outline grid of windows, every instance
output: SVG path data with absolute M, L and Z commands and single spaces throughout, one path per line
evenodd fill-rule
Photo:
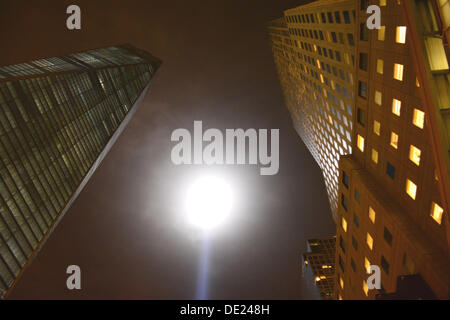
M 0 278 L 0 296 L 7 291 L 73 195 L 88 172 L 143 90 L 148 84 L 156 68 L 150 63 L 121 47 L 114 47 L 70 55 L 63 58 L 50 58 L 12 66 L 2 67 L 0 71 L 9 76 L 0 80 Z M 95 68 L 82 67 L 81 61 Z
M 353 118 L 352 102 L 354 98 L 354 82 L 355 50 L 353 46 L 355 40 L 353 28 L 356 19 L 353 5 L 348 1 L 340 1 L 332 12 L 326 3 L 315 6 L 294 8 L 286 11 L 284 18 L 273 21 L 269 26 L 269 32 L 271 36 L 274 58 L 287 106 L 292 116 L 297 131 L 318 163 L 323 173 L 334 220 L 338 204 L 338 162 L 341 156 L 352 152 L 352 141 L 351 132 L 353 128 L 352 116 Z

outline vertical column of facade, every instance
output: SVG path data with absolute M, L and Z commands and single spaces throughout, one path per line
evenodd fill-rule
M 437 297 L 448 298 L 449 270 L 448 249 L 445 229 L 442 224 L 443 208 L 439 185 L 440 181 L 435 169 L 435 159 L 429 143 L 430 139 L 427 128 L 430 124 L 427 120 L 428 113 L 421 98 L 421 82 L 418 78 L 411 52 L 411 44 L 408 35 L 409 31 L 402 13 L 402 1 L 358 1 L 358 12 L 357 65 L 355 89 L 356 94 L 354 121 L 354 154 L 340 162 L 340 198 L 338 215 L 336 263 L 337 279 L 336 296 L 345 299 L 375 298 L 378 293 L 396 291 L 398 277 L 402 275 L 418 274 L 424 279 Z M 381 9 L 382 25 L 379 30 L 369 30 L 366 25 L 366 9 L 369 4 L 379 5 Z M 365 281 L 368 277 L 366 271 L 370 265 L 380 266 L 382 290 L 369 290 Z

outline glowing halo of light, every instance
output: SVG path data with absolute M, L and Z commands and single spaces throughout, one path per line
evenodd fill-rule
M 232 204 L 232 189 L 226 181 L 216 176 L 205 176 L 196 180 L 190 188 L 188 189 L 186 199 L 186 210 L 188 221 L 195 226 L 206 231 L 216 228 L 226 220 L 230 215 Z

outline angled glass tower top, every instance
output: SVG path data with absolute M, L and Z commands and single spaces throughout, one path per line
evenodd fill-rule
M 82 189 L 113 144 L 145 96 L 151 80 L 161 63 L 159 59 L 130 45 L 121 45 L 7 66 L 0 68 L 0 298 L 4 297 L 14 285 L 28 263 L 41 247 L 53 229 Z

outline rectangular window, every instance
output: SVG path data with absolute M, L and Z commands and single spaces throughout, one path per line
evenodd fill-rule
M 352 46 L 354 46 L 354 39 L 353 34 L 349 33 L 347 35 L 349 45 Z
M 351 23 L 350 18 L 350 16 L 349 11 L 343 11 L 344 20 L 345 24 L 349 24 Z
M 358 90 L 358 92 L 359 96 L 365 99 L 367 98 L 367 84 L 365 82 L 359 81 Z
M 346 231 L 347 233 L 347 222 L 345 218 L 343 216 L 342 218 L 342 227 L 345 233 Z
M 379 122 L 375 120 L 373 124 L 373 131 L 376 135 L 380 136 L 380 131 L 381 127 L 380 122 Z
M 385 31 L 386 27 L 385 26 L 381 26 L 379 30 L 378 28 L 378 40 L 380 41 L 384 41 L 385 39 Z
M 353 221 L 356 227 L 359 228 L 359 220 L 356 214 L 354 212 L 353 217 Z
M 346 245 L 344 241 L 340 235 L 340 237 L 339 244 L 341 248 L 344 253 L 346 252 Z
M 355 199 L 359 204 L 360 202 L 360 195 L 358 191 L 358 190 L 355 189 L 354 194 Z
M 344 209 L 347 211 L 347 208 L 348 206 L 346 197 L 345 197 L 343 193 L 341 196 L 341 203 Z
M 423 129 L 424 125 L 424 118 L 425 114 L 424 112 L 417 109 L 414 109 L 413 116 L 413 124 L 418 127 L 422 129 Z
M 361 52 L 359 58 L 359 67 L 361 70 L 368 71 L 368 54 L 366 53 Z
M 366 122 L 366 114 L 364 110 L 360 108 L 357 108 L 357 121 L 360 125 L 365 126 Z
M 392 235 L 389 230 L 385 227 L 384 228 L 384 238 L 387 243 L 391 246 L 392 246 L 392 242 L 393 238 Z
M 358 251 L 358 244 L 355 238 L 352 236 L 352 245 L 356 251 L 357 249 Z
M 443 211 L 443 208 L 439 206 L 439 205 L 434 202 L 432 202 L 431 211 L 431 216 L 440 226 L 442 222 Z
M 398 116 L 400 116 L 401 110 L 401 101 L 394 98 L 393 100 L 392 107 L 392 113 L 393 113 Z
M 366 11 L 369 4 L 369 0 L 361 0 L 360 2 L 361 6 L 361 10 Z
M 410 145 L 409 159 L 415 164 L 418 166 L 420 165 L 421 155 L 421 150 L 414 146 L 415 145 Z
M 368 296 L 368 294 L 369 290 L 367 285 L 366 280 L 363 280 L 363 290 L 365 295 Z
M 333 14 L 335 15 L 335 19 L 336 23 L 340 24 L 341 23 L 341 19 L 339 11 L 337 11 Z
M 361 23 L 360 26 L 360 40 L 363 41 L 367 41 L 369 40 L 369 36 L 368 29 L 366 23 Z
M 371 206 L 369 206 L 369 210 L 368 212 L 369 218 L 372 223 L 375 223 L 376 216 L 376 212 L 375 211 Z
M 394 66 L 394 73 L 393 75 L 394 79 L 401 81 L 403 81 L 403 78 L 404 66 L 400 64 L 395 63 Z
M 398 142 L 399 138 L 397 134 L 395 132 L 391 132 L 391 135 L 390 144 L 393 148 L 398 149 Z
M 371 251 L 373 248 L 373 240 L 372 236 L 368 233 L 367 234 L 366 243 L 368 246 Z
M 407 27 L 405 26 L 398 26 L 396 29 L 396 43 L 405 44 L 406 42 L 406 33 Z
M 358 149 L 362 152 L 364 152 L 364 138 L 358 134 L 357 137 L 357 145 Z
M 410 180 L 408 178 L 406 181 L 406 193 L 414 200 L 415 200 L 417 191 L 417 185 Z
M 349 185 L 349 178 L 345 171 L 343 171 L 342 181 L 345 187 L 348 189 Z
M 369 269 L 371 264 L 367 257 L 365 257 L 364 263 L 364 267 L 365 267 L 367 274 L 369 271 Z
M 375 95 L 374 99 L 376 104 L 380 106 L 382 105 L 382 93 L 379 91 L 375 91 Z
M 393 179 L 395 179 L 395 173 L 396 169 L 395 168 L 391 163 L 387 162 L 387 164 L 386 173 Z
M 350 263 L 352 268 L 355 273 L 356 271 L 356 265 L 352 257 L 351 259 L 351 263 Z
M 376 149 L 372 149 L 372 153 L 371 155 L 372 161 L 376 164 L 378 164 L 378 151 Z
M 377 73 L 382 74 L 383 74 L 384 70 L 384 61 L 381 59 L 377 59 Z
M 341 255 L 339 255 L 339 264 L 341 268 L 342 271 L 345 272 L 343 258 L 342 260 Z
M 389 264 L 386 259 L 385 259 L 383 255 L 381 257 L 381 266 L 386 273 L 387 274 L 389 274 Z
M 386 6 L 386 0 L 380 0 L 379 4 L 380 8 L 382 6 Z
M 333 17 L 331 12 L 327 12 L 328 22 L 329 23 L 333 23 Z

